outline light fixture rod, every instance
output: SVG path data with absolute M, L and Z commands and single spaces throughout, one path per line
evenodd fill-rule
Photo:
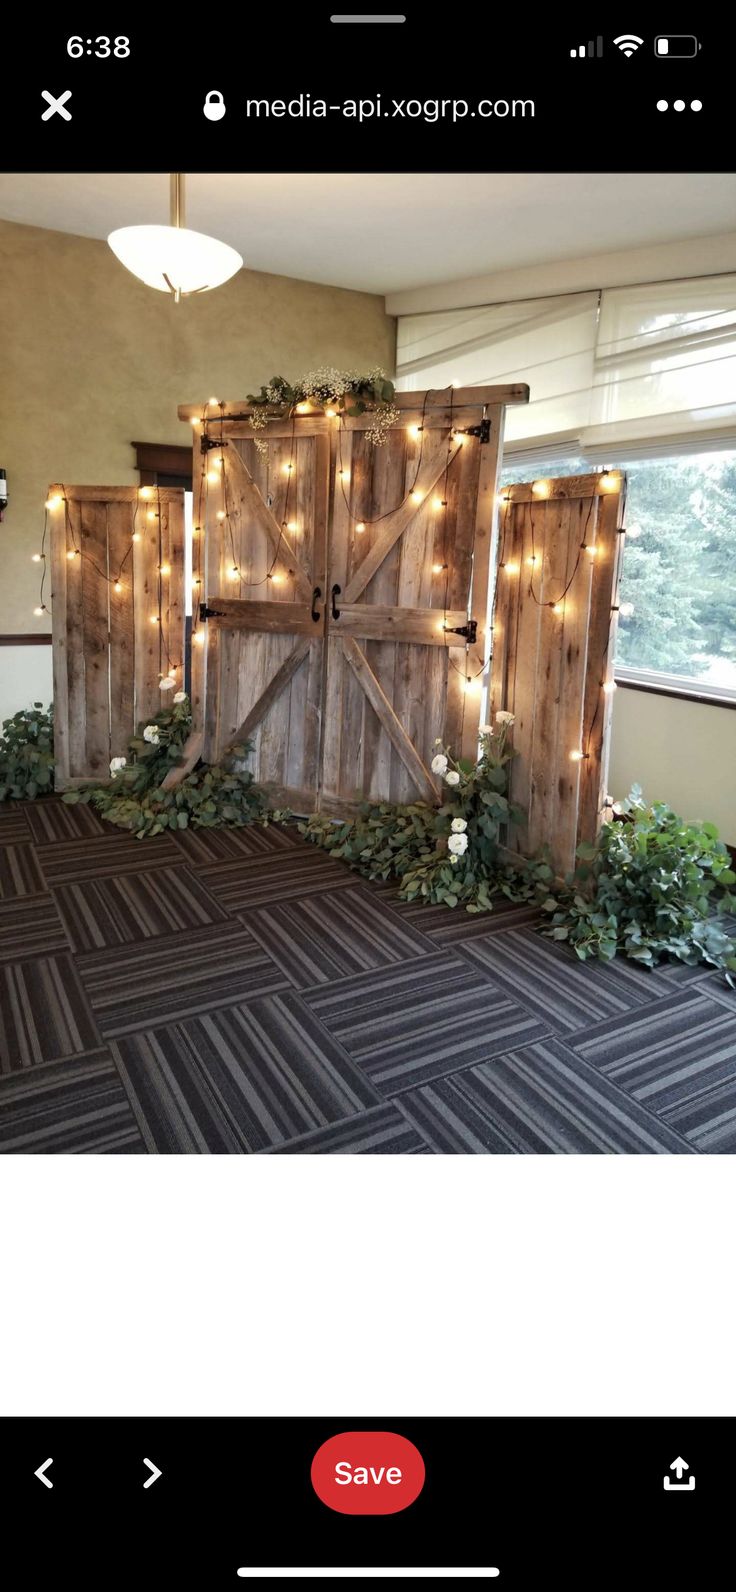
M 184 228 L 186 224 L 185 177 L 184 173 L 171 173 L 170 178 L 170 223 L 172 227 Z

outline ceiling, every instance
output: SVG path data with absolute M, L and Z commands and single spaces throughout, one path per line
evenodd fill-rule
M 736 177 L 731 174 L 304 174 L 192 174 L 188 176 L 187 224 L 235 246 L 252 269 L 350 288 L 386 293 L 484 273 L 730 231 L 736 226 Z M 164 174 L 11 174 L 0 174 L 0 218 L 100 239 L 124 224 L 168 221 L 168 177 Z

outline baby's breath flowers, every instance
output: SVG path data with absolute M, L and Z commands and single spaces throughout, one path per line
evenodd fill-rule
M 367 412 L 372 421 L 364 435 L 373 446 L 381 445 L 400 416 L 400 412 L 394 402 L 394 384 L 380 367 L 373 367 L 366 372 L 342 371 L 330 366 L 323 366 L 307 372 L 292 385 L 280 376 L 272 377 L 269 383 L 261 387 L 259 394 L 248 394 L 248 403 L 252 406 L 251 425 L 258 451 L 264 452 L 268 449 L 263 433 L 270 419 L 294 416 L 304 405 L 350 418 Z

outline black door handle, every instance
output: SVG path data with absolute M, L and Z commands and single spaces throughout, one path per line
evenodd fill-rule
M 320 620 L 320 614 L 316 606 L 317 599 L 321 598 L 322 594 L 321 587 L 315 585 L 312 596 L 311 618 L 317 624 Z
M 331 610 L 333 620 L 338 620 L 340 617 L 340 609 L 336 607 L 335 601 L 335 597 L 341 593 L 341 588 L 339 584 L 334 584 L 331 590 Z

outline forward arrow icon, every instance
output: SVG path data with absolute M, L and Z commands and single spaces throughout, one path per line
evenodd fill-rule
M 43 1485 L 49 1489 L 53 1488 L 53 1482 L 47 1477 L 45 1473 L 53 1462 L 52 1458 L 48 1458 L 33 1474 L 42 1481 Z
M 162 1472 L 149 1458 L 144 1458 L 143 1464 L 151 1471 L 151 1474 L 143 1484 L 144 1489 L 149 1489 L 162 1474 Z

